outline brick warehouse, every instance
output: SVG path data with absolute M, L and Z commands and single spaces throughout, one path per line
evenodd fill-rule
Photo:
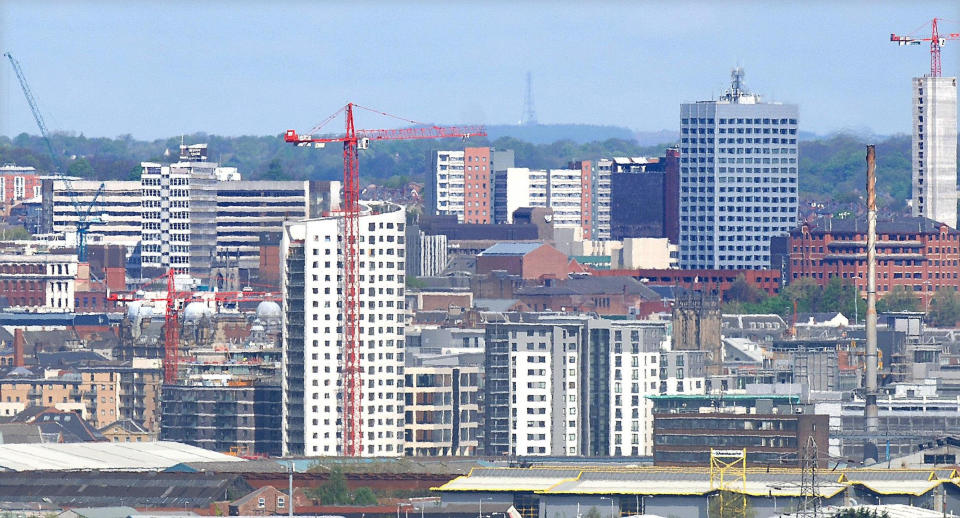
M 958 248 L 960 244 L 960 232 L 944 224 L 922 217 L 905 217 L 894 221 L 877 221 L 877 294 L 881 297 L 898 285 L 915 291 L 925 305 L 937 289 L 946 287 L 956 289 L 960 288 L 960 265 L 958 261 Z M 824 218 L 803 225 L 791 232 L 788 244 L 788 279 L 812 278 L 823 286 L 833 277 L 853 279 L 862 294 L 866 289 L 866 222 L 865 218 L 851 219 Z

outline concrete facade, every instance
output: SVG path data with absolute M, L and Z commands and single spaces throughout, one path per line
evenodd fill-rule
M 947 224 L 952 228 L 957 229 L 957 77 L 934 77 L 927 76 L 912 79 L 913 107 L 912 169 L 913 215 L 926 217 Z
M 744 92 L 738 80 L 733 88 L 717 101 L 702 101 L 681 104 L 681 133 L 679 233 L 680 267 L 688 269 L 755 269 L 770 265 L 770 238 L 788 233 L 796 225 L 798 204 L 797 139 L 797 105 L 761 103 L 758 96 Z
M 284 454 L 339 455 L 341 451 L 342 390 L 341 386 L 343 305 L 340 262 L 344 261 L 340 217 L 326 217 L 287 224 L 283 239 L 283 302 L 284 306 L 283 359 L 283 412 Z M 403 452 L 403 399 L 405 212 L 398 205 L 369 203 L 360 217 L 358 328 L 359 359 L 362 385 L 363 456 L 396 456 Z
M 486 325 L 485 396 L 485 455 L 574 456 L 649 455 L 652 443 L 652 406 L 646 396 L 656 394 L 658 389 L 657 367 L 664 330 L 661 325 L 647 322 L 615 322 L 585 318 L 543 317 L 540 322 Z
M 0 255 L 0 286 L 3 290 L 0 296 L 5 297 L 8 306 L 32 310 L 73 311 L 75 307 L 75 292 L 78 267 L 76 255 L 62 255 L 44 254 L 42 255 Z
M 217 164 L 206 161 L 206 156 L 193 156 L 188 154 L 188 148 L 181 146 L 181 161 L 167 166 L 150 162 L 142 162 L 141 186 L 143 204 L 141 246 L 142 277 L 157 277 L 172 268 L 179 274 L 186 274 L 205 280 L 210 276 L 216 250 L 216 172 Z
M 418 456 L 477 455 L 480 421 L 480 402 L 479 393 L 482 375 L 479 367 L 423 367 L 406 367 L 404 388 L 405 396 L 404 443 L 404 454 L 408 456 Z
M 506 222 L 512 223 L 514 211 L 522 207 L 532 207 L 549 208 L 553 210 L 551 222 L 556 227 L 561 226 L 578 227 L 583 229 L 585 237 L 589 238 L 593 227 L 592 190 L 592 167 L 588 160 L 570 165 L 577 168 L 542 170 L 533 170 L 526 168 L 509 168 L 503 176 L 503 193 L 497 200 L 506 216 Z
M 498 150 L 487 147 L 468 147 L 461 150 L 440 150 L 431 153 L 431 167 L 425 190 L 425 208 L 430 215 L 456 215 L 459 223 L 487 224 L 502 221 L 495 221 L 494 207 L 495 187 L 495 175 L 514 165 L 514 154 L 512 150 Z

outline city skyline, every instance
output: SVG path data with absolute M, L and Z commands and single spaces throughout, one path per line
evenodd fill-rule
M 309 128 L 348 100 L 424 122 L 514 124 L 522 117 L 526 72 L 532 72 L 537 119 L 542 123 L 610 124 L 640 131 L 679 130 L 679 104 L 718 97 L 729 84 L 729 70 L 738 64 L 746 69 L 746 86 L 769 101 L 799 104 L 802 127 L 816 134 L 847 130 L 909 135 L 911 123 L 910 80 L 928 69 L 927 48 L 898 48 L 887 41 L 891 32 L 922 35 L 930 18 L 943 16 L 947 30 L 956 31 L 957 6 L 937 1 L 914 4 L 848 2 L 839 5 L 792 3 L 769 6 L 745 2 L 634 5 L 612 2 L 591 6 L 489 3 L 465 7 L 425 2 L 403 6 L 371 2 L 352 7 L 289 2 L 265 9 L 252 3 L 191 6 L 185 3 L 130 6 L 108 2 L 92 5 L 57 2 L 42 5 L 9 2 L 0 7 L 0 46 L 20 59 L 50 128 L 95 137 L 128 134 L 144 140 L 198 132 L 226 135 L 277 134 L 288 128 Z M 0 134 L 38 133 L 9 66 L 0 67 Z M 944 76 L 957 75 L 958 50 L 949 45 L 944 48 Z M 390 121 L 371 119 L 360 124 L 390 125 Z

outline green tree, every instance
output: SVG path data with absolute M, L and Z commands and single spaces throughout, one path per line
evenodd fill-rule
M 377 504 L 378 502 L 377 498 L 373 490 L 369 487 L 364 486 L 357 489 L 352 496 L 352 503 L 355 505 L 368 506 Z
M 284 171 L 280 160 L 275 158 L 269 162 L 266 172 L 263 175 L 261 179 L 277 181 L 290 179 L 289 177 Z
M 406 284 L 407 288 L 422 289 L 426 287 L 426 282 L 419 278 L 414 276 L 407 276 L 405 284 Z
M 95 173 L 92 166 L 86 158 L 82 157 L 72 162 L 68 167 L 67 172 L 68 175 L 82 178 L 95 178 Z
M 310 489 L 304 492 L 309 498 L 319 500 L 322 505 L 348 505 L 352 503 L 352 499 L 346 484 L 346 479 L 341 468 L 337 467 L 330 472 L 329 477 L 325 483 L 317 487 Z
M 960 318 L 960 293 L 953 289 L 947 288 L 939 288 L 930 301 L 929 306 L 929 310 L 926 317 L 928 323 L 937 327 L 954 327 Z
M 14 226 L 2 226 L 0 229 L 0 240 L 28 240 L 32 238 L 32 235 L 24 227 Z
M 903 311 L 918 311 L 920 307 L 920 300 L 913 291 L 903 286 L 896 286 L 878 301 L 878 311 L 890 312 Z
M 602 518 L 602 516 L 600 512 L 597 507 L 594 506 L 589 509 L 585 516 L 587 518 Z
M 729 289 L 725 290 L 723 297 L 725 302 L 734 302 L 755 304 L 760 302 L 766 298 L 766 294 L 760 289 L 746 281 L 745 276 L 740 274 L 731 285 Z

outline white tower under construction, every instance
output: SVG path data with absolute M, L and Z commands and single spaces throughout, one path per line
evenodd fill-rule
M 285 226 L 283 240 L 283 301 L 284 305 L 283 362 L 283 450 L 286 455 L 342 456 L 343 410 L 342 368 L 343 364 L 343 293 L 342 264 L 344 257 L 342 216 L 334 215 L 289 223 Z M 404 235 L 405 211 L 396 204 L 363 202 L 359 221 L 359 279 L 358 336 L 363 428 L 362 456 L 397 456 L 403 454 L 403 418 L 404 290 L 405 252 Z
M 957 78 L 924 76 L 913 79 L 913 116 L 912 171 L 913 215 L 926 217 L 956 228 L 957 222 Z

